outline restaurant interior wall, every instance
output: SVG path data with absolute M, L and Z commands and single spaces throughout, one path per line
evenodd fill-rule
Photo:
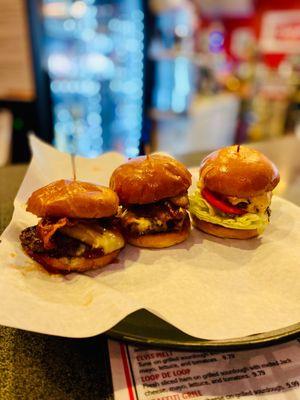
M 28 131 L 33 130 L 37 131 L 37 113 L 35 99 L 36 95 L 32 67 L 32 61 L 29 31 L 27 20 L 27 16 L 26 3 L 21 0 L 0 0 L 0 6 L 1 10 L 0 17 L 0 108 L 6 110 L 0 115 L 4 117 L 4 123 L 1 122 L 1 142 L 9 140 L 9 144 L 0 147 L 0 157 L 5 163 L 12 162 L 23 162 L 28 161 L 30 156 L 27 141 L 27 135 Z M 6 118 L 7 113 L 11 113 L 11 117 Z M 10 127 L 7 126 L 7 121 L 10 121 Z

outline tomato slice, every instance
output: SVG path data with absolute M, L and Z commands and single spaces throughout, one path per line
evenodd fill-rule
M 208 202 L 214 207 L 225 213 L 229 214 L 242 215 L 248 212 L 244 210 L 234 206 L 220 199 L 214 195 L 211 191 L 206 188 L 203 188 L 201 193 L 204 199 Z

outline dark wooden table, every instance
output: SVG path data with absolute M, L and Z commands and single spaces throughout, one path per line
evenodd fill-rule
M 38 334 L 0 326 L 0 399 L 7 400 L 45 400 L 73 400 L 113 399 L 113 393 L 107 347 L 107 338 L 103 335 L 85 339 L 70 339 Z M 300 141 L 293 136 L 264 143 L 256 144 L 255 147 L 261 150 L 277 164 L 281 173 L 281 182 L 277 190 L 278 194 L 300 205 Z M 13 211 L 13 200 L 19 187 L 26 170 L 25 165 L 0 168 L 0 233 L 9 222 Z M 178 157 L 189 166 L 199 165 L 205 154 L 198 153 Z

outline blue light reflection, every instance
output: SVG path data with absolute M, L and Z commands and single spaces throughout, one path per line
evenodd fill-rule
M 130 157 L 137 156 L 141 133 L 142 121 L 144 22 L 141 0 L 110 1 L 110 5 L 92 0 L 61 1 L 53 0 L 43 0 L 46 60 L 46 64 L 50 79 L 50 87 L 53 104 L 55 144 L 61 151 L 72 152 L 83 156 L 92 157 L 109 150 L 118 150 Z

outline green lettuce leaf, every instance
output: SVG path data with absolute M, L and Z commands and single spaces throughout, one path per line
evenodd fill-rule
M 188 210 L 193 214 L 199 219 L 216 224 L 221 225 L 228 228 L 237 229 L 243 229 L 247 230 L 252 229 L 257 229 L 260 235 L 264 230 L 268 223 L 268 218 L 266 214 L 261 214 L 247 213 L 243 215 L 239 216 L 231 217 L 217 213 L 213 207 L 202 197 L 200 192 L 197 189 L 193 194 L 189 196 L 190 205 Z

